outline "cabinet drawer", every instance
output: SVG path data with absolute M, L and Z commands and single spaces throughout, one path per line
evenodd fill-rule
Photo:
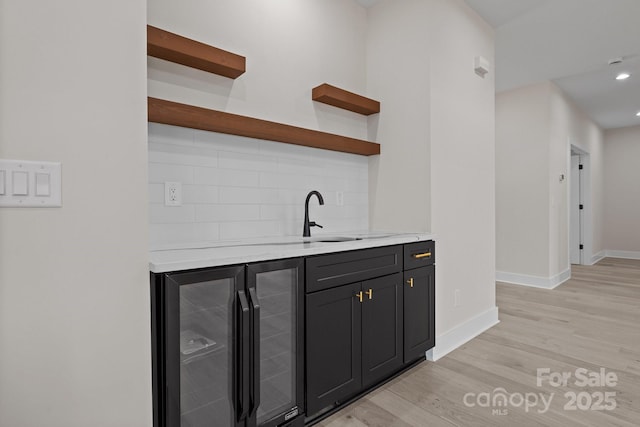
M 312 292 L 395 273 L 402 271 L 402 245 L 374 248 L 308 257 L 306 261 L 306 282 L 307 292 Z
M 404 245 L 404 270 L 412 269 L 435 264 L 435 244 L 433 240 L 426 241 L 418 242 Z

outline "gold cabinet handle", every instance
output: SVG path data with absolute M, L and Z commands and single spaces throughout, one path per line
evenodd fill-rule
M 360 304 L 361 303 L 363 302 L 363 292 L 361 291 L 358 293 L 354 295 L 359 299 Z
M 415 279 L 411 278 L 410 279 L 406 281 L 410 286 L 412 289 L 414 285 L 414 280 Z
M 426 253 L 413 254 L 412 256 L 417 259 L 425 258 L 430 257 L 431 257 L 432 253 L 430 252 L 424 252 Z
M 370 288 L 369 290 L 364 293 L 367 295 L 368 295 L 370 301 L 372 298 L 372 289 Z

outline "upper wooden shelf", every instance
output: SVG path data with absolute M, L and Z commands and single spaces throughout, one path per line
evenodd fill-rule
M 365 115 L 375 114 L 380 112 L 380 102 L 347 91 L 325 83 L 316 87 L 312 91 L 312 100 L 348 110 Z
M 246 68 L 246 61 L 245 57 L 213 47 L 197 41 L 148 25 L 147 30 L 147 54 L 151 56 L 234 79 L 243 74 Z
M 218 111 L 150 97 L 148 101 L 148 121 L 152 122 L 222 133 L 281 142 L 298 145 L 343 152 L 368 156 L 380 154 L 380 144 L 314 130 Z

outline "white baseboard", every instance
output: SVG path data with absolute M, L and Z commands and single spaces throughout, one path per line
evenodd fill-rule
M 619 258 L 629 259 L 640 260 L 640 252 L 636 251 L 627 251 L 611 250 L 607 250 L 605 251 L 606 257 Z
M 571 278 L 571 269 L 569 268 L 564 271 L 554 276 L 546 278 L 544 277 L 534 276 L 512 273 L 496 271 L 496 281 L 526 286 L 548 289 L 553 289 Z
M 498 314 L 498 307 L 493 307 L 458 326 L 441 335 L 436 337 L 436 346 L 425 353 L 428 361 L 436 361 L 457 348 L 474 338 L 495 325 L 499 323 Z
M 593 255 L 588 265 L 593 265 L 595 264 L 606 257 L 606 255 L 607 257 L 605 249 Z

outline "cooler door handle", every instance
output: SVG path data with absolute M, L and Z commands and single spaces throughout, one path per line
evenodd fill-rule
M 253 321 L 252 336 L 252 365 L 251 384 L 250 391 L 251 395 L 250 399 L 251 403 L 251 415 L 256 413 L 260 403 L 260 305 L 255 288 L 249 288 L 249 295 L 251 300 Z
M 240 408 L 238 415 L 238 421 L 241 421 L 247 417 L 249 413 L 250 401 L 250 391 L 251 387 L 250 378 L 250 365 L 251 361 L 250 340 L 251 327 L 250 320 L 250 307 L 245 292 L 241 290 L 237 292 L 240 309 L 238 319 L 238 331 L 240 335 L 238 342 L 239 344 L 239 356 L 240 366 L 238 368 L 238 397 Z

